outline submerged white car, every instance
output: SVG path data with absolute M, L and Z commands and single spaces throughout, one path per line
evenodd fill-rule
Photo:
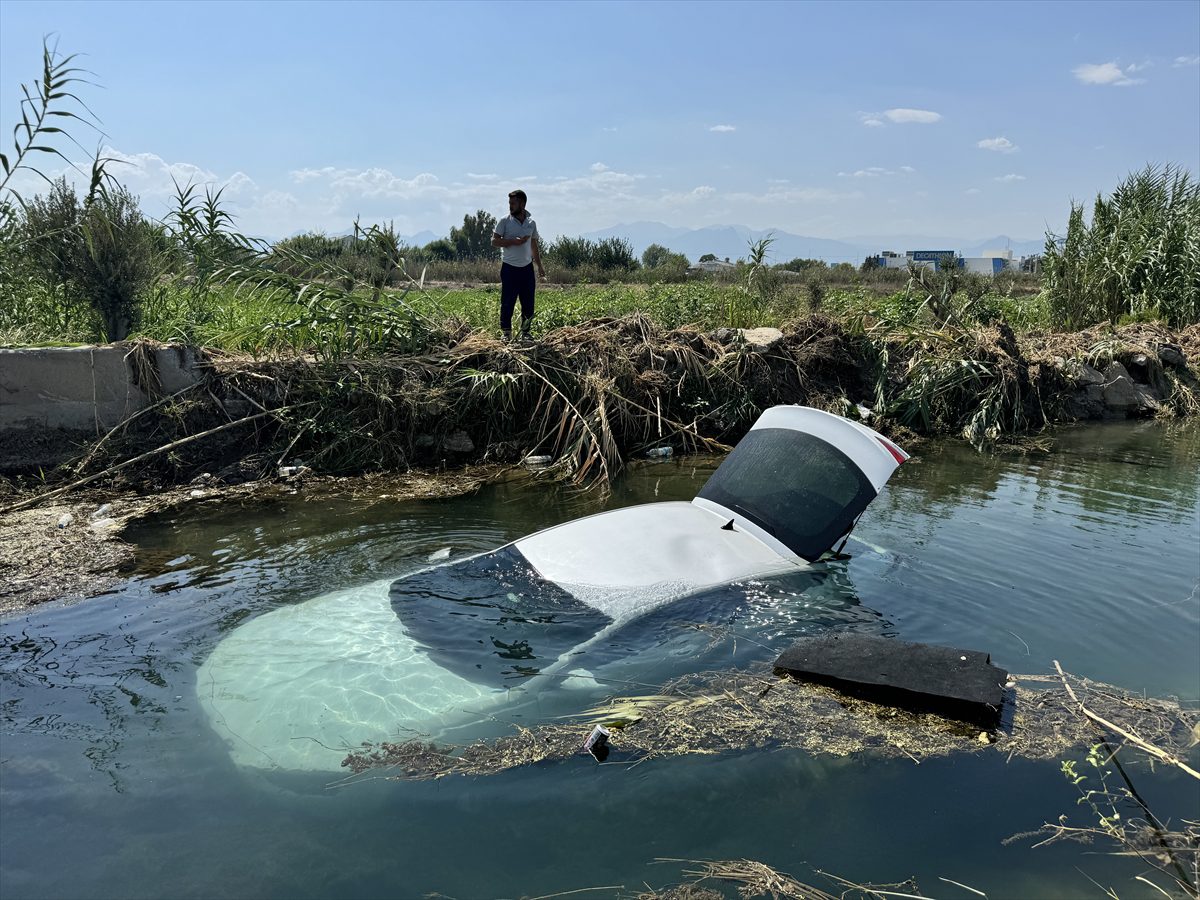
M 406 630 L 440 665 L 472 681 L 495 684 L 515 676 L 552 673 L 569 667 L 586 652 L 590 655 L 628 622 L 675 601 L 745 579 L 778 576 L 808 567 L 843 539 L 907 454 L 888 439 L 862 424 L 811 407 L 779 406 L 766 410 L 692 501 L 652 503 L 597 514 L 541 531 L 490 552 L 407 576 L 392 585 L 392 605 Z M 479 644 L 494 648 L 487 663 L 480 663 Z
M 651 503 L 593 515 L 533 534 L 495 550 L 425 568 L 401 578 L 353 587 L 269 612 L 236 628 L 217 645 L 198 671 L 196 694 L 237 763 L 257 768 L 337 771 L 346 750 L 359 744 L 422 734 L 428 739 L 462 741 L 536 706 L 538 715 L 578 713 L 586 691 L 601 692 L 658 666 L 665 648 L 652 623 L 666 621 L 669 632 L 730 602 L 731 586 L 756 580 L 823 574 L 814 563 L 840 543 L 907 454 L 871 428 L 819 410 L 792 405 L 767 409 L 692 501 Z

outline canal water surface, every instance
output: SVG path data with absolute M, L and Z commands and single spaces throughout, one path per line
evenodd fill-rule
M 916 881 L 928 896 L 972 898 L 956 881 L 998 898 L 1100 897 L 1094 880 L 1126 897 L 1161 896 L 1136 878 L 1146 867 L 1093 846 L 1003 841 L 1068 813 L 1076 824 L 1090 824 L 1060 766 L 984 753 L 925 762 L 770 751 L 652 760 L 637 766 L 599 766 L 588 756 L 484 778 L 408 783 L 378 778 L 338 784 L 341 747 L 381 736 L 410 737 L 411 699 L 435 687 L 389 682 L 405 632 L 388 615 L 387 584 L 447 555 L 456 559 L 602 508 L 694 497 L 716 461 L 685 459 L 637 465 L 607 499 L 519 479 L 457 499 L 415 502 L 291 498 L 252 506 L 205 504 L 142 523 L 128 536 L 138 544 L 141 571 L 114 593 L 69 606 L 48 606 L 0 621 L 0 897 L 216 897 L 534 897 L 591 887 L 584 896 L 619 896 L 679 881 L 681 866 L 656 859 L 754 859 L 815 882 L 814 867 L 860 882 Z M 850 558 L 806 577 L 750 583 L 643 619 L 583 668 L 589 673 L 521 703 L 505 702 L 503 679 L 520 673 L 521 654 L 502 642 L 462 642 L 487 679 L 460 665 L 451 705 L 474 713 L 464 734 L 497 733 L 580 710 L 608 693 L 642 693 L 683 672 L 759 665 L 800 635 L 852 631 L 987 651 L 1011 673 L 1046 673 L 1055 658 L 1073 673 L 1153 695 L 1200 703 L 1200 427 L 1139 423 L 1060 431 L 1050 454 L 978 453 L 958 444 L 930 445 L 900 470 L 857 527 Z M 1184 776 L 1137 767 L 1141 791 L 1162 817 L 1200 819 L 1200 785 Z

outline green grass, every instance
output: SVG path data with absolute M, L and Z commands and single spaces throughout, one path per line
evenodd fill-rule
M 201 292 L 177 279 L 163 279 L 145 300 L 138 336 L 241 352 L 367 350 L 372 334 L 398 351 L 416 333 L 453 319 L 498 335 L 500 285 L 445 289 L 436 286 L 407 293 L 390 289 L 373 302 L 369 291 L 336 292 L 316 303 L 312 295 L 233 284 L 213 284 Z M 738 285 L 707 281 L 679 284 L 540 285 L 534 331 L 540 333 L 601 318 L 619 318 L 636 312 L 645 314 L 667 329 L 692 325 L 707 331 L 728 326 L 780 326 L 814 311 L 811 294 L 803 284 L 781 286 L 766 298 L 750 295 Z M 100 322 L 88 310 L 66 309 L 33 280 L 7 287 L 8 302 L 0 309 L 0 347 L 100 342 Z M 923 315 L 921 296 L 901 291 L 879 295 L 866 286 L 823 293 L 819 311 L 843 320 L 881 320 L 901 324 L 919 324 Z M 1005 321 L 1019 331 L 1047 327 L 1051 318 L 1043 295 L 1019 297 L 990 294 L 973 301 L 959 297 L 965 317 L 976 322 Z

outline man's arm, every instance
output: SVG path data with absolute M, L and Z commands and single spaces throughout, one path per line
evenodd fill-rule
M 500 248 L 516 246 L 523 244 L 529 237 L 511 238 L 501 238 L 498 234 L 494 233 L 491 240 L 491 246 L 495 248 Z
M 544 278 L 545 274 L 540 254 L 539 240 L 535 234 L 531 239 L 532 258 L 537 268 L 539 275 Z

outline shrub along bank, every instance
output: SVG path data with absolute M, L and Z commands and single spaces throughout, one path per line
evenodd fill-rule
M 781 403 L 807 404 L 865 420 L 905 444 L 920 436 L 959 435 L 979 446 L 1033 434 L 1048 424 L 1094 418 L 1189 415 L 1200 410 L 1200 326 L 1173 332 L 1161 326 L 1138 324 L 1066 334 L 1031 332 L 1019 336 L 1004 323 L 986 327 L 860 328 L 820 315 L 805 316 L 778 330 L 665 328 L 643 314 L 565 326 L 528 345 L 508 344 L 465 326 L 441 334 L 434 349 L 416 354 L 334 359 L 300 355 L 259 359 L 210 351 L 203 354 L 203 381 L 177 395 L 154 398 L 158 404 L 108 435 L 78 447 L 75 463 L 44 476 L 46 489 L 89 478 L 91 483 L 149 487 L 189 481 L 203 475 L 207 484 L 236 483 L 276 474 L 280 466 L 304 466 L 321 473 L 392 471 L 480 462 L 516 463 L 530 455 L 551 457 L 554 471 L 581 484 L 606 484 L 628 458 L 665 444 L 680 452 L 720 450 L 738 441 L 763 409 Z M 156 357 L 136 344 L 129 355 L 145 367 Z M 143 372 L 139 384 L 155 383 Z

